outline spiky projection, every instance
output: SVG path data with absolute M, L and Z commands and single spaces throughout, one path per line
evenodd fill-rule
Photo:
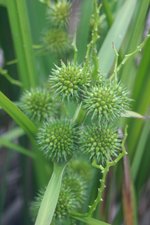
M 51 116 L 54 111 L 54 107 L 52 101 L 52 99 L 49 92 L 45 89 L 39 88 L 34 88 L 36 89 L 32 89 L 29 91 L 25 91 L 21 98 L 20 102 L 20 106 L 23 111 L 33 120 L 40 122 L 42 122 L 46 120 Z
M 68 100 L 72 97 L 79 99 L 81 93 L 85 87 L 89 86 L 90 81 L 89 76 L 89 74 L 85 72 L 85 70 L 80 66 L 79 66 L 69 63 L 66 66 L 62 61 L 61 66 L 62 67 L 56 67 L 52 72 L 52 73 L 49 78 L 49 83 L 50 85 L 53 89 L 56 94 L 61 96 L 63 98 L 67 98 Z
M 106 126 L 98 126 L 94 125 L 96 126 L 87 127 L 81 131 L 81 138 L 80 143 L 81 141 L 81 146 L 82 152 L 88 155 L 91 161 L 95 161 L 98 165 L 99 164 L 105 165 L 107 161 L 111 161 L 114 157 L 117 157 L 121 149 L 121 141 L 118 134 L 116 129 Z
M 37 140 L 39 147 L 44 154 L 51 160 L 55 162 L 60 162 L 60 163 L 68 161 L 72 156 L 74 151 L 75 150 L 77 146 L 78 138 L 76 130 L 71 122 L 63 120 L 53 120 L 46 123 L 40 128 L 37 136 Z
M 44 33 L 43 38 L 43 45 L 45 49 L 46 50 L 56 54 L 61 54 L 67 52 L 70 48 L 70 41 L 67 33 L 62 29 L 53 28 Z
M 88 115 L 89 114 L 90 114 L 92 118 L 97 118 L 100 122 L 107 121 L 111 122 L 115 119 L 119 118 L 125 111 L 129 109 L 130 98 L 129 100 L 128 95 L 128 94 L 127 90 L 122 87 L 121 84 L 116 82 L 116 81 L 107 80 L 100 85 L 95 85 L 91 87 L 88 91 L 85 92 L 84 107 Z
M 51 3 L 50 7 L 48 11 L 48 20 L 50 20 L 50 22 L 56 26 L 60 27 L 68 25 L 69 17 L 70 15 L 71 5 L 69 1 L 63 0 L 64 1 L 60 1 L 54 4 Z

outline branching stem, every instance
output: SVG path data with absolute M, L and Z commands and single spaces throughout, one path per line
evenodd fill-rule
M 110 162 L 107 162 L 105 167 L 104 167 L 101 165 L 97 165 L 96 162 L 93 161 L 92 165 L 96 168 L 100 169 L 102 174 L 102 178 L 100 180 L 100 187 L 99 187 L 97 196 L 93 203 L 90 207 L 90 209 L 88 213 L 88 216 L 92 216 L 97 207 L 98 204 L 104 200 L 102 198 L 103 192 L 106 186 L 105 185 L 106 178 L 109 171 L 110 167 L 115 166 L 127 153 L 125 147 L 125 143 L 127 135 L 127 128 L 126 126 L 124 137 L 122 143 L 122 150 L 121 152 L 116 159 Z

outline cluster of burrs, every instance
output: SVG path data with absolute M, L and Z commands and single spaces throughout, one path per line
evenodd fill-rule
M 98 36 L 96 32 L 96 25 L 93 32 L 92 37 L 95 41 L 91 41 L 87 48 L 87 52 L 85 60 L 82 64 L 78 64 L 76 60 L 64 63 L 64 62 L 54 68 L 49 76 L 47 84 L 44 88 L 36 88 L 25 92 L 21 99 L 20 107 L 39 127 L 36 139 L 38 148 L 43 152 L 47 159 L 54 163 L 61 164 L 66 164 L 76 156 L 86 157 L 96 168 L 106 168 L 108 164 L 114 161 L 118 157 L 122 150 L 122 139 L 119 135 L 117 124 L 119 120 L 126 112 L 129 108 L 130 102 L 126 88 L 120 83 L 116 77 L 106 78 L 102 76 L 94 63 L 97 59 L 93 43 L 96 43 Z M 64 224 L 64 218 L 67 219 L 70 212 L 80 210 L 85 199 L 86 186 L 83 177 L 68 173 L 64 178 L 58 202 L 54 216 L 54 220 L 53 224 Z M 59 32 L 64 32 L 63 30 L 67 25 L 71 6 L 69 2 L 65 0 L 60 2 L 54 3 L 50 6 L 47 19 L 56 25 L 51 25 L 51 31 L 45 35 L 45 42 L 48 48 L 54 47 L 55 49 L 60 48 L 58 38 L 52 36 Z M 39 208 L 41 197 L 38 197 L 34 208 Z M 68 116 L 72 106 L 75 108 L 73 117 Z M 60 39 L 63 36 L 58 35 Z M 95 61 L 91 60 L 95 57 Z M 70 103 L 70 109 L 68 106 Z
M 46 27 L 44 31 L 43 30 L 43 35 L 42 40 L 44 49 L 47 51 L 49 51 L 56 54 L 61 54 L 67 52 L 70 48 L 70 39 L 67 31 L 68 29 L 69 19 L 71 11 L 71 2 L 70 2 L 66 0 L 61 0 L 63 1 L 51 2 L 50 4 L 47 8 L 46 25 Z

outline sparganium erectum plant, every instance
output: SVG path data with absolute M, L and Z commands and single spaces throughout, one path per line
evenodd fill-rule
M 6 69 L 3 69 L 3 51 L 8 45 L 4 39 L 5 32 L 0 35 L 0 76 L 2 75 L 2 87 L 5 78 L 11 83 L 22 89 L 22 96 L 17 104 L 10 100 L 0 90 L 0 115 L 3 108 L 20 127 L 19 129 L 15 127 L 11 120 L 2 122 L 13 125 L 13 129 L 3 134 L 5 129 L 0 129 L 0 145 L 19 152 L 27 157 L 31 157 L 33 165 L 33 171 L 30 176 L 34 182 L 30 189 L 34 191 L 41 190 L 31 205 L 34 225 L 77 225 L 81 224 L 98 225 L 111 225 L 94 218 L 100 218 L 102 213 L 102 217 L 107 219 L 111 199 L 107 198 L 107 193 L 115 189 L 113 185 L 104 193 L 106 180 L 110 167 L 115 166 L 126 154 L 125 143 L 127 135 L 126 120 L 122 120 L 123 117 L 133 117 L 143 119 L 148 118 L 132 111 L 130 94 L 123 81 L 131 80 L 128 87 L 132 87 L 131 93 L 133 97 L 139 98 L 139 104 L 144 100 L 144 109 L 149 108 L 149 102 L 146 94 L 141 97 L 138 89 L 141 82 L 146 88 L 146 93 L 149 93 L 148 77 L 144 75 L 148 70 L 148 51 L 142 52 L 140 56 L 144 55 L 143 59 L 137 63 L 130 62 L 125 71 L 123 67 L 128 58 L 141 51 L 148 37 L 132 52 L 120 57 L 118 53 L 120 47 L 126 46 L 121 50 L 122 54 L 142 37 L 144 20 L 148 11 L 148 0 L 142 1 L 131 0 L 125 1 L 114 1 L 86 0 L 82 1 L 68 0 L 38 0 L 32 1 L 18 0 L 14 1 L 0 0 L 0 8 L 6 20 L 10 20 L 16 58 L 5 63 Z M 147 145 L 146 139 L 142 139 L 149 134 L 149 123 L 140 124 L 131 123 L 129 131 L 136 134 L 128 138 L 132 166 L 133 180 L 137 183 L 138 174 L 141 163 L 141 156 L 146 151 L 140 145 Z M 130 209 L 126 201 L 126 194 L 130 193 L 132 202 L 132 183 L 128 174 L 127 157 L 124 164 L 125 185 L 121 185 L 118 181 L 119 186 L 116 190 L 123 188 L 123 200 L 126 218 Z M 33 9 L 33 16 L 37 16 L 30 22 L 33 37 L 30 37 L 30 27 L 28 27 L 28 19 L 31 20 L 26 11 L 26 3 L 29 14 Z M 136 28 L 133 36 L 125 37 L 128 27 L 133 27 L 134 23 Z M 140 9 L 140 14 L 136 9 L 133 18 L 133 24 L 129 25 L 135 8 Z M 10 76 L 8 66 L 11 70 L 10 64 L 13 72 L 20 71 L 15 75 Z M 111 174 L 122 173 L 118 166 Z M 118 212 L 115 221 L 123 222 Z M 113 203 L 122 208 L 118 202 L 118 193 L 116 193 L 117 198 Z M 140 126 L 144 128 L 142 138 L 140 138 Z M 32 167 L 29 167 L 23 174 L 28 175 Z M 140 177 L 138 187 L 143 184 Z M 13 93 L 11 97 L 16 101 L 16 97 Z M 132 138 L 140 141 L 132 143 Z M 138 87 L 133 86 L 135 79 Z M 133 107 L 140 109 L 137 103 Z M 131 220 L 129 224 L 138 224 Z M 143 28 L 138 30 L 138 23 Z M 12 77 L 17 77 L 21 80 L 16 80 Z M 27 159 L 22 162 L 32 162 Z M 40 2 L 44 3 L 40 9 Z M 131 39 L 130 45 L 126 42 Z M 128 70 L 131 65 L 131 74 Z M 109 176 L 107 181 L 112 182 Z M 132 211 L 133 217 L 136 210 Z M 139 14 L 139 20 L 135 20 Z M 33 50 L 38 51 L 34 55 Z M 5 90 L 10 94 L 11 90 Z M 3 208 L 3 200 L 0 207 Z M 128 204 L 132 208 L 134 204 Z M 25 176 L 25 187 L 27 180 Z M 27 224 L 31 224 L 28 219 Z M 22 224 L 27 223 L 23 220 Z M 7 24 L 4 23 L 4 29 Z M 19 145 L 23 143 L 24 147 Z M 29 152 L 27 147 L 31 148 Z
M 125 113 L 129 110 L 131 101 L 127 90 L 117 78 L 117 65 L 115 65 L 115 70 L 108 79 L 99 72 L 97 51 L 96 47 L 96 43 L 99 37 L 98 32 L 100 7 L 98 5 L 98 1 L 94 0 L 94 11 L 92 17 L 94 19 L 91 34 L 91 40 L 87 47 L 86 56 L 82 63 L 78 64 L 77 57 L 78 51 L 74 40 L 73 42 L 74 54 L 72 60 L 60 61 L 59 65 L 55 65 L 50 73 L 46 90 L 41 92 L 39 90 L 28 92 L 23 96 L 21 100 L 28 112 L 29 117 L 37 117 L 40 123 L 36 138 L 37 146 L 43 153 L 46 157 L 48 161 L 53 163 L 54 167 L 54 177 L 50 178 L 55 180 L 55 168 L 58 167 L 57 169 L 73 161 L 78 161 L 81 169 L 83 166 L 82 161 L 83 157 L 88 166 L 100 169 L 102 176 L 95 200 L 90 205 L 88 212 L 84 213 L 85 207 L 84 202 L 88 202 L 87 197 L 89 179 L 86 177 L 89 172 L 83 170 L 79 173 L 73 172 L 76 165 L 72 163 L 72 167 L 68 168 L 68 172 L 64 175 L 58 198 L 53 205 L 53 215 L 49 217 L 48 209 L 41 220 L 41 216 L 45 206 L 52 199 L 48 199 L 49 189 L 51 190 L 51 186 L 48 186 L 40 201 L 38 197 L 39 210 L 36 222 L 39 225 L 49 225 L 42 222 L 38 223 L 38 221 L 45 221 L 49 218 L 50 224 L 58 225 L 64 225 L 66 221 L 72 222 L 72 218 L 77 218 L 85 216 L 91 216 L 95 211 L 102 198 L 102 194 L 105 186 L 105 179 L 110 167 L 115 165 L 126 153 L 124 146 L 126 135 L 120 137 L 118 131 L 120 127 L 119 121 Z M 68 46 L 67 34 L 65 29 L 68 23 L 71 7 L 70 1 L 57 2 L 52 4 L 49 9 L 48 19 L 53 23 L 49 31 L 45 32 L 44 40 L 46 48 L 58 53 L 64 51 Z M 57 118 L 50 116 L 52 111 L 50 93 L 52 93 L 54 99 L 58 98 L 60 101 L 60 106 Z M 69 103 L 72 108 L 70 113 L 68 107 Z M 51 198 L 53 194 L 50 190 Z M 54 191 L 55 187 L 52 186 Z

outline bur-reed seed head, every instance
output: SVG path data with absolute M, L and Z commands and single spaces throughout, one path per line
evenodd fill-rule
M 80 176 L 77 176 L 72 173 L 69 173 L 65 174 L 62 184 L 60 193 L 58 201 L 55 212 L 55 219 L 59 219 L 59 220 L 70 215 L 70 212 L 80 210 L 82 207 L 83 202 L 84 202 L 87 190 L 87 185 Z
M 74 198 L 74 205 L 76 209 L 82 208 L 81 207 L 83 203 L 86 198 L 86 192 L 87 188 L 85 180 L 80 176 L 73 173 L 68 173 L 66 177 L 65 177 L 63 182 L 66 187 L 69 186 L 72 193 L 72 195 Z
M 54 4 L 51 3 L 50 7 L 48 11 L 48 18 L 50 21 L 50 23 L 54 24 L 54 25 L 59 27 L 66 26 L 68 23 L 70 14 L 71 6 L 70 2 L 66 0 L 62 0 L 64 1 L 60 1 Z
M 85 87 L 89 86 L 90 81 L 88 72 L 85 75 L 84 69 L 80 66 L 69 63 L 66 66 L 62 61 L 61 66 L 62 67 L 56 67 L 52 72 L 52 73 L 49 78 L 49 83 L 52 88 L 56 94 L 62 96 L 60 97 L 69 99 L 70 97 L 79 98 L 81 93 Z
M 56 54 L 61 54 L 67 52 L 70 48 L 70 41 L 68 35 L 64 30 L 56 28 L 53 28 L 48 31 L 44 33 L 43 38 L 43 43 L 44 47 L 46 50 Z
M 44 154 L 51 160 L 55 162 L 59 162 L 62 163 L 68 161 L 72 156 L 77 146 L 78 142 L 78 138 L 77 134 L 76 129 L 73 124 L 69 121 L 65 120 L 53 120 L 46 123 L 40 128 L 37 136 L 37 140 L 39 147 Z
M 85 96 L 84 103 L 84 107 L 87 113 L 91 115 L 93 120 L 93 118 L 97 118 L 100 122 L 103 121 L 109 121 L 109 122 L 120 117 L 125 111 L 129 109 L 129 104 L 130 100 L 128 97 L 128 93 L 126 89 L 121 86 L 121 84 L 113 81 L 107 80 L 101 85 L 95 85 L 90 88 L 84 95 Z
M 96 126 L 86 127 L 86 129 L 83 129 L 81 133 L 81 146 L 82 152 L 88 155 L 91 161 L 95 161 L 98 165 L 99 164 L 105 165 L 106 162 L 111 160 L 118 155 L 121 149 L 121 141 L 119 138 L 117 130 L 108 126 L 98 126 L 94 125 Z
M 53 111 L 53 106 L 52 99 L 48 91 L 44 89 L 40 88 L 34 88 L 36 89 L 32 89 L 29 91 L 25 91 L 25 92 L 22 96 L 20 102 L 20 106 L 23 111 L 32 119 L 36 121 L 41 122 L 46 120 L 52 115 Z
M 74 205 L 74 197 L 71 192 L 70 187 L 65 187 L 67 186 L 62 185 L 61 191 L 59 197 L 56 208 L 54 215 L 55 219 L 59 219 L 59 220 L 63 219 L 63 218 L 68 216 L 69 212 L 70 211 L 74 210 L 75 206 Z

